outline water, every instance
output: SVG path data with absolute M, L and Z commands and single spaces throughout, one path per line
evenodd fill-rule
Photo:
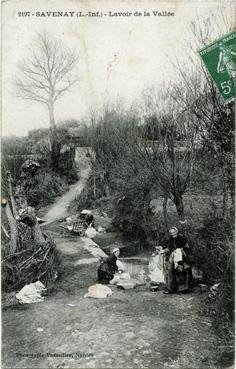
M 148 273 L 148 269 L 149 259 L 148 257 L 130 257 L 128 258 L 121 258 L 119 259 L 122 263 L 124 266 L 125 272 L 127 272 L 131 275 L 136 275 L 143 271 L 146 273 Z

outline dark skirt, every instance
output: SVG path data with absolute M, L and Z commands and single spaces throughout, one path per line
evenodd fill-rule
M 192 282 L 193 282 L 191 266 L 185 263 L 183 265 L 179 265 L 177 269 L 175 269 L 173 263 L 166 262 L 165 269 L 164 276 L 165 274 L 165 280 L 167 287 L 170 292 L 187 292 L 192 289 Z
M 98 274 L 97 272 L 98 278 L 98 282 L 102 284 L 109 284 L 109 283 L 113 278 L 115 273 L 111 267 L 110 266 L 110 265 L 105 262 L 101 263 L 98 269 Z

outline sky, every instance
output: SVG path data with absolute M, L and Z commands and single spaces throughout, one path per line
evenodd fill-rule
M 17 97 L 13 81 L 19 75 L 18 66 L 23 60 L 27 59 L 33 47 L 33 42 L 39 32 L 46 30 L 48 34 L 78 54 L 79 60 L 74 69 L 74 73 L 78 79 L 78 83 L 64 96 L 55 104 L 55 116 L 56 122 L 68 119 L 87 119 L 90 111 L 99 112 L 107 101 L 113 103 L 118 99 L 122 99 L 126 108 L 134 101 L 140 101 L 143 90 L 151 86 L 161 88 L 175 78 L 175 71 L 170 61 L 177 57 L 185 64 L 187 60 L 186 53 L 192 40 L 192 35 L 188 28 L 191 22 L 202 22 L 218 12 L 223 12 L 228 20 L 232 17 L 232 1 L 180 0 L 173 1 L 117 0 L 98 1 L 80 0 L 52 0 L 48 1 L 38 0 L 7 0 L 2 7 L 2 136 L 11 135 L 23 136 L 28 134 L 29 130 L 40 128 L 47 128 L 49 124 L 48 114 L 44 107 L 38 103 L 24 100 Z M 36 12 L 41 15 L 52 11 L 59 12 L 66 12 L 73 11 L 73 17 L 36 16 Z M 86 14 L 90 12 L 103 12 L 103 17 L 77 17 L 77 11 Z M 132 12 L 131 16 L 109 16 L 109 12 Z M 165 12 L 173 12 L 175 16 L 154 16 L 153 11 Z M 219 17 L 219 28 L 228 30 L 223 21 L 221 26 Z M 142 16 L 134 16 L 136 11 L 141 12 Z M 149 12 L 151 16 L 144 16 L 144 11 Z M 209 38 L 209 43 L 215 40 Z

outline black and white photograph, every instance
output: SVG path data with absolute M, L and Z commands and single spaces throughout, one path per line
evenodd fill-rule
M 2 23 L 1 220 L 1 368 L 35 368 L 186 369 L 233 369 L 235 352 L 234 301 L 235 158 L 236 24 L 235 1 L 217 0 L 9 0 L 1 3 Z

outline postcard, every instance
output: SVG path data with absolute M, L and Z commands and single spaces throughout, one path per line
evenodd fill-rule
M 233 1 L 175 0 L 11 0 L 2 2 L 2 195 L 1 200 L 2 290 L 2 368 L 181 368 L 206 369 L 234 367 L 234 221 L 235 198 L 234 161 L 236 50 L 235 5 Z

